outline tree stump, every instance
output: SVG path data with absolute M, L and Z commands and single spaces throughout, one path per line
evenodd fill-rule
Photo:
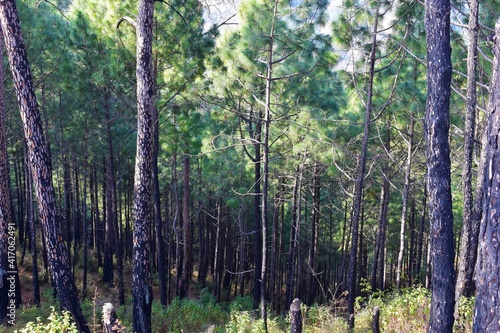
M 295 298 L 291 304 L 290 307 L 290 315 L 291 329 L 291 333 L 302 333 L 302 324 L 301 301 L 297 298 Z
M 113 333 L 122 332 L 121 329 L 116 313 L 112 304 L 110 303 L 105 303 L 103 306 L 103 324 L 105 333 Z
M 379 321 L 380 313 L 380 308 L 377 306 L 375 306 L 373 310 L 372 325 L 372 329 L 373 333 L 380 333 Z

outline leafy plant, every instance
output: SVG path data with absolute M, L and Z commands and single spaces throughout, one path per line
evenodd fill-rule
M 40 317 L 37 317 L 36 322 L 31 322 L 27 323 L 25 327 L 17 332 L 17 330 L 14 332 L 23 333 L 78 333 L 78 330 L 72 321 L 70 312 L 65 311 L 61 314 L 55 311 L 55 307 L 51 307 L 51 313 L 47 319 L 49 321 L 45 323 L 41 321 Z

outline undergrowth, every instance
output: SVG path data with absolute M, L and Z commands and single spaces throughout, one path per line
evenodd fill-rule
M 176 299 L 167 307 L 163 307 L 159 302 L 155 301 L 152 308 L 152 332 L 255 333 L 265 333 L 264 324 L 259 317 L 259 312 L 252 309 L 252 297 L 236 297 L 231 303 L 218 304 L 215 297 L 206 290 L 202 290 L 199 299 Z M 372 311 L 375 306 L 380 307 L 380 332 L 415 333 L 426 332 L 430 311 L 430 293 L 427 289 L 416 287 L 390 293 L 377 292 L 365 297 L 359 297 L 356 302 L 355 333 L 371 332 Z M 17 317 L 18 327 L 0 327 L 0 332 L 39 333 L 70 333 L 77 332 L 68 313 L 57 311 L 56 301 L 43 304 L 39 307 L 28 308 L 18 311 Z M 315 333 L 348 332 L 347 324 L 344 314 L 339 313 L 337 305 L 333 303 L 325 305 L 316 305 L 309 308 L 302 305 L 303 321 L 303 333 Z M 467 333 L 472 332 L 471 328 L 474 299 L 462 299 L 459 308 L 459 316 L 455 322 L 454 333 Z M 97 292 L 93 300 L 84 302 L 83 309 L 93 333 L 102 332 L 101 319 L 101 312 Z M 268 333 L 281 333 L 290 331 L 289 318 L 284 316 L 270 316 L 267 323 Z M 132 331 L 132 306 L 115 308 L 124 333 Z

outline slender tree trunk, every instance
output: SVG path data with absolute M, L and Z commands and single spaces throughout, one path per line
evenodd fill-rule
M 180 290 L 179 294 L 181 298 L 188 297 L 189 285 L 192 273 L 192 237 L 190 217 L 190 158 L 186 155 L 184 159 L 183 170 L 183 180 L 184 184 L 183 197 L 183 264 Z
M 310 307 L 313 304 L 315 296 L 315 287 L 316 283 L 315 276 L 316 256 L 318 244 L 318 229 L 320 213 L 320 177 L 319 172 L 320 172 L 318 163 L 314 164 L 313 177 L 313 207 L 311 219 L 311 235 L 309 252 L 308 259 L 308 267 L 309 273 L 307 278 L 306 289 L 306 305 Z
M 381 192 L 379 216 L 379 221 L 376 236 L 371 279 L 371 287 L 374 292 L 378 289 L 382 290 L 384 289 L 383 280 L 383 276 L 385 273 L 385 262 L 384 257 L 386 233 L 387 215 L 389 200 L 389 182 L 387 178 L 389 171 L 389 164 L 386 160 L 384 164 L 383 169 L 384 176 L 383 176 Z M 387 138 L 385 144 L 386 148 L 385 148 L 388 153 L 390 152 L 390 124 L 388 124 L 387 133 Z
M 426 158 L 428 171 L 427 180 L 429 199 L 429 217 L 431 222 L 430 237 L 431 235 L 432 293 L 429 332 L 438 332 L 443 333 L 452 332 L 454 317 L 454 290 L 455 284 L 453 223 L 451 189 L 449 131 L 450 86 L 452 69 L 450 39 L 450 0 L 427 0 L 425 21 L 427 40 L 427 62 L 428 92 L 424 128 L 427 146 Z
M 161 212 L 161 203 L 160 196 L 161 198 L 158 174 L 158 165 L 159 143 L 159 127 L 158 110 L 153 107 L 154 117 L 153 122 L 154 130 L 153 145 L 154 143 L 153 151 L 152 172 L 152 176 L 154 196 L 153 198 L 154 202 L 154 214 L 156 233 L 157 264 L 160 294 L 160 301 L 163 306 L 168 306 L 167 297 L 166 274 L 165 258 L 168 254 L 165 251 L 165 243 L 163 237 L 163 228 Z
M 366 107 L 364 123 L 364 129 L 361 150 L 361 154 L 359 160 L 356 178 L 352 220 L 352 231 L 350 257 L 347 280 L 348 300 L 348 326 L 351 331 L 354 327 L 354 306 L 356 294 L 356 277 L 357 255 L 357 250 L 359 231 L 359 223 L 363 192 L 363 184 L 365 173 L 368 146 L 369 132 L 371 122 L 372 102 L 372 93 L 376 55 L 378 24 L 380 2 L 377 2 L 377 7 L 375 13 L 375 21 L 373 27 L 369 71 L 369 78 L 368 83 Z
M 106 130 L 106 138 L 107 146 L 105 163 L 106 167 L 105 180 L 105 204 L 104 208 L 106 213 L 105 236 L 103 276 L 102 278 L 103 282 L 108 283 L 110 288 L 113 287 L 114 279 L 114 272 L 113 255 L 116 250 L 117 240 L 115 236 L 116 220 L 114 195 L 115 191 L 114 160 L 111 127 L 111 118 L 108 93 L 106 92 L 104 95 Z
M 424 183 L 424 196 L 422 206 L 422 212 L 419 225 L 419 231 L 417 249 L 416 269 L 415 273 L 416 279 L 415 277 L 414 282 L 418 283 L 422 280 L 420 274 L 421 276 L 421 271 L 423 255 L 424 233 L 424 228 L 426 219 L 427 201 L 427 187 Z
M 153 101 L 154 91 L 152 60 L 153 17 L 154 7 L 154 0 L 140 0 L 138 6 L 137 24 L 136 28 L 137 38 L 137 60 L 136 64 L 138 113 L 137 122 L 137 148 L 134 184 L 134 227 L 133 234 L 134 240 L 132 293 L 133 297 L 133 330 L 142 333 L 151 332 L 151 314 L 153 297 L 150 273 L 150 241 L 149 236 L 151 211 L 149 204 L 151 197 L 153 140 Z
M 52 180 L 52 173 L 49 153 L 45 141 L 42 128 L 42 122 L 35 95 L 34 88 L 21 30 L 15 1 L 7 0 L 0 3 L 0 19 L 12 74 L 24 127 L 24 132 L 28 146 L 31 167 L 41 220 L 49 257 L 50 270 L 58 295 L 61 306 L 72 314 L 80 332 L 90 332 L 82 313 L 81 307 L 78 300 L 76 288 L 69 264 L 69 255 L 65 243 L 62 238 L 55 200 L 55 193 Z
M 482 153 L 485 157 L 485 164 L 483 164 L 484 180 L 483 185 L 484 193 L 483 216 L 481 222 L 479 238 L 480 243 L 476 268 L 476 299 L 474 313 L 473 332 L 500 332 L 500 307 L 498 295 L 500 288 L 500 282 L 498 278 L 498 267 L 500 267 L 500 244 L 497 237 L 500 232 L 499 219 L 499 207 L 500 193 L 498 189 L 500 185 L 500 171 L 498 167 L 500 155 L 500 149 L 498 145 L 498 137 L 500 133 L 500 83 L 500 19 L 496 22 L 493 52 L 494 56 L 489 99 L 488 114 Z
M 27 212 L 26 212 L 29 225 L 30 241 L 30 248 L 32 260 L 32 275 L 33 297 L 34 298 L 33 303 L 38 307 L 40 303 L 40 290 L 38 268 L 38 257 L 36 235 L 36 227 L 33 196 L 32 178 L 29 169 L 27 170 L 26 187 L 26 194 Z
M 297 248 L 298 244 L 297 238 L 298 236 L 297 232 L 300 216 L 300 192 L 302 172 L 297 165 L 296 173 L 293 190 L 293 197 L 292 199 L 293 203 L 292 208 L 292 220 L 290 224 L 290 234 L 289 257 L 287 265 L 286 276 L 286 294 L 285 301 L 286 299 L 285 309 L 289 307 L 292 302 L 294 298 L 295 276 L 295 272 L 297 257 Z
M 89 246 L 88 227 L 89 226 L 87 216 L 87 197 L 88 163 L 88 135 L 87 124 L 85 124 L 85 133 L 84 152 L 83 191 L 83 213 L 82 211 L 83 219 L 82 235 L 83 247 L 83 274 L 82 278 L 83 282 L 81 299 L 85 299 L 87 294 L 87 286 L 88 264 L 88 250 Z
M 471 0 L 469 3 L 470 9 L 468 35 L 469 39 L 467 66 L 467 94 L 466 101 L 467 111 L 466 116 L 464 148 L 465 154 L 462 177 L 464 203 L 463 208 L 463 220 L 462 233 L 459 254 L 460 254 L 455 293 L 455 314 L 458 315 L 458 311 L 459 301 L 461 296 L 470 297 L 474 294 L 474 283 L 473 278 L 477 255 L 478 236 L 478 232 L 474 232 L 474 227 L 477 231 L 480 220 L 475 220 L 473 215 L 472 172 L 476 119 L 476 105 L 477 99 L 476 94 L 477 58 L 478 52 L 477 48 L 478 40 L 478 20 L 479 0 Z
M 411 164 L 413 144 L 414 121 L 414 117 L 412 113 L 411 120 L 407 153 L 407 158 L 405 170 L 405 181 L 402 196 L 402 208 L 401 219 L 400 240 L 400 244 L 397 264 L 396 273 L 396 286 L 399 292 L 401 288 L 401 277 L 403 265 L 403 261 L 405 249 L 405 233 L 407 213 L 409 193 L 410 184 L 411 168 Z

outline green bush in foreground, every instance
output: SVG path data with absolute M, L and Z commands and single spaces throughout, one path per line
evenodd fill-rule
M 70 312 L 64 311 L 61 315 L 61 313 L 56 312 L 54 307 L 51 307 L 51 312 L 48 317 L 46 322 L 42 321 L 40 317 L 36 317 L 36 322 L 31 322 L 27 323 L 25 327 L 17 332 L 17 330 L 14 332 L 23 333 L 78 333 L 78 330 L 72 321 Z

